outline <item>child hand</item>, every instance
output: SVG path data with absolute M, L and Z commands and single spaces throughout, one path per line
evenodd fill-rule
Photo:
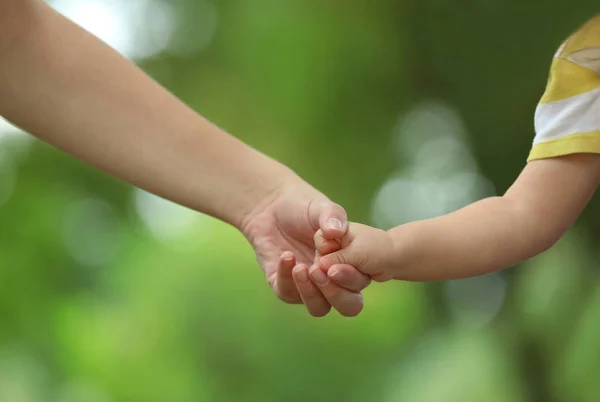
M 315 244 L 317 251 L 321 256 L 317 259 L 321 269 L 335 282 L 347 271 L 350 266 L 371 277 L 374 281 L 383 282 L 397 278 L 398 263 L 395 259 L 396 250 L 391 236 L 388 232 L 365 225 L 351 222 L 348 231 L 341 241 L 341 246 L 337 241 L 326 239 L 319 230 L 315 236 Z
M 371 281 L 370 277 L 360 272 L 350 265 L 341 264 L 337 265 L 334 277 L 328 276 L 327 271 L 321 269 L 319 263 L 322 253 L 330 253 L 342 249 L 339 240 L 328 239 L 323 236 L 323 232 L 320 229 L 315 237 L 315 248 L 319 245 L 320 250 L 316 250 L 314 262 L 310 268 L 304 264 L 297 264 L 291 272 L 298 292 L 303 302 L 311 315 L 318 317 L 325 315 L 332 306 L 343 316 L 350 317 L 358 315 L 363 310 L 364 300 L 361 291 L 369 285 Z

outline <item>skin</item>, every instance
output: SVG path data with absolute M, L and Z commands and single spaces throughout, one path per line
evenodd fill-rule
M 516 181 L 504 196 L 488 198 L 475 203 L 453 213 L 433 219 L 414 222 L 385 231 L 358 224 L 351 224 L 348 232 L 340 241 L 328 239 L 319 232 L 315 238 L 317 249 L 324 254 L 327 246 L 340 243 L 340 250 L 319 258 L 321 269 L 331 277 L 341 264 L 350 264 L 379 282 L 394 279 L 413 281 L 440 281 L 478 276 L 506 268 L 540 254 L 554 245 L 572 225 L 588 203 L 600 183 L 600 154 L 575 154 L 556 158 L 533 161 L 526 166 Z
M 295 264 L 311 265 L 315 262 L 314 236 L 318 229 L 328 239 L 342 238 L 348 227 L 345 211 L 286 167 L 224 132 L 189 108 L 151 79 L 138 68 L 95 37 L 57 13 L 40 0 L 0 0 L 0 115 L 44 141 L 119 179 L 177 203 L 223 220 L 243 232 L 252 245 L 269 283 L 278 297 L 288 303 L 303 303 L 313 316 L 324 316 L 333 306 L 344 315 L 355 315 L 362 309 L 363 301 L 360 291 L 369 283 L 369 278 L 348 266 L 344 267 L 346 277 L 323 294 L 314 283 L 301 281 L 305 269 L 299 268 L 293 273 Z
M 344 316 L 354 316 L 360 313 L 363 307 L 363 299 L 360 293 L 370 282 L 369 277 L 360 273 L 354 268 L 348 265 L 341 266 L 346 277 L 335 284 L 331 283 L 326 286 L 320 285 L 308 275 L 308 266 L 313 265 L 318 257 L 313 240 L 317 230 L 329 239 L 340 238 L 347 229 L 347 218 L 344 210 L 308 185 L 293 184 L 272 202 L 251 216 L 249 223 L 245 225 L 243 231 L 255 248 L 259 262 L 265 271 L 268 281 L 280 299 L 289 303 L 304 303 L 309 313 L 317 318 L 327 314 L 332 306 Z M 333 226 L 343 225 L 343 230 L 328 228 L 324 231 L 320 228 L 327 227 L 331 215 L 340 219 Z

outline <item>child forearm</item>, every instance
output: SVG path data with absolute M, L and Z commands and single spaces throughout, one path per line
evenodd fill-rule
M 534 219 L 530 219 L 524 210 L 519 209 L 517 205 L 509 199 L 501 197 L 495 197 L 482 200 L 454 213 L 430 220 L 415 222 L 395 228 L 390 231 L 399 252 L 397 261 L 406 261 L 398 270 L 401 276 L 397 279 L 424 281 L 437 281 L 470 277 L 487 273 L 511 266 L 536 255 L 544 251 L 554 243 L 553 235 L 540 232 Z
M 536 161 L 529 164 L 505 196 L 485 199 L 448 215 L 425 221 L 415 222 L 392 229 L 389 233 L 395 245 L 395 259 L 398 263 L 398 279 L 425 281 L 432 281 L 463 278 L 487 273 L 508 267 L 539 254 L 554 245 L 578 217 L 593 194 L 600 180 L 600 155 L 578 154 L 559 158 Z
M 278 187 L 283 181 L 297 178 L 288 169 L 225 133 L 198 115 L 149 78 L 139 69 L 99 40 L 37 0 L 4 0 L 13 4 L 19 3 L 28 16 L 20 21 L 18 31 L 0 49 L 0 114 L 41 139 L 125 181 L 189 207 L 212 215 L 239 226 L 245 213 Z

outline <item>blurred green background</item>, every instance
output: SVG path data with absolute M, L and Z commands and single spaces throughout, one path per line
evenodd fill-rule
M 382 401 L 595 402 L 600 400 L 600 291 L 597 244 L 600 239 L 600 208 L 592 204 L 577 226 L 552 251 L 506 272 L 474 279 L 437 284 L 376 283 L 365 292 L 366 308 L 359 318 L 345 319 L 333 314 L 324 319 L 311 319 L 301 307 L 285 305 L 274 298 L 244 238 L 230 227 L 113 180 L 2 123 L 0 130 L 0 402 Z M 347 208 L 351 219 L 383 228 L 448 212 L 475 200 L 505 191 L 524 165 L 533 137 L 533 112 L 545 86 L 547 69 L 558 45 L 573 30 L 598 11 L 597 1 L 399 0 L 348 1 L 286 0 L 55 0 L 50 4 L 121 51 L 200 113 L 253 146 L 294 168 L 300 175 Z

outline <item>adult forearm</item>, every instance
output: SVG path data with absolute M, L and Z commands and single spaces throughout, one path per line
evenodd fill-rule
M 399 280 L 435 281 L 465 278 L 492 272 L 508 267 L 534 256 L 544 251 L 558 239 L 557 232 L 543 227 L 535 227 L 536 220 L 529 217 L 528 212 L 511 200 L 503 197 L 495 197 L 482 200 L 456 212 L 430 220 L 415 222 L 395 228 L 390 231 L 396 245 L 397 253 L 396 259 L 399 263 Z
M 0 0 L 0 53 L 12 42 L 14 38 L 21 29 L 23 22 L 26 18 L 31 8 L 26 0 Z
M 197 114 L 109 47 L 41 2 L 22 0 L 30 8 L 27 20 L 21 23 L 18 34 L 3 48 L 0 66 L 0 114 L 41 139 L 116 177 L 166 198 L 239 226 L 245 213 L 279 187 L 281 182 L 296 177 L 288 169 L 230 136 Z

